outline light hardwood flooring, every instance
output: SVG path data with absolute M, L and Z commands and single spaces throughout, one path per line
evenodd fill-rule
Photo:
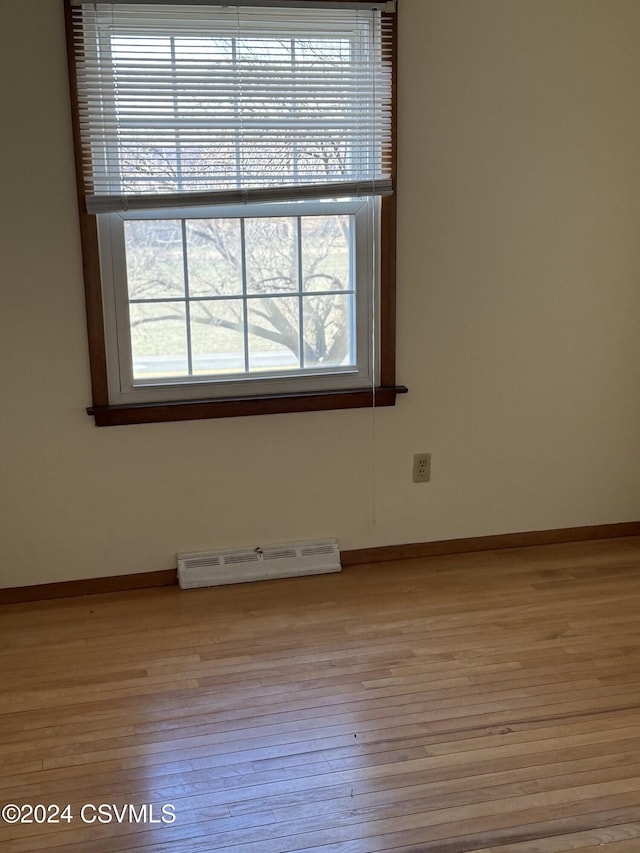
M 337 575 L 184 592 L 169 588 L 0 607 L 0 804 L 69 805 L 74 820 L 54 825 L 0 823 L 0 850 L 7 853 L 206 853 L 254 853 L 411 851 L 415 853 L 640 853 L 640 538 L 521 549 L 352 567 Z M 175 823 L 82 823 L 79 812 L 83 804 L 153 805 L 156 821 L 164 804 L 175 806 Z

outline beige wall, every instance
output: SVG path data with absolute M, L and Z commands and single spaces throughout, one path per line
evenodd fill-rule
M 310 414 L 97 429 L 83 410 L 90 400 L 66 75 L 62 0 L 2 0 L 1 100 L 5 122 L 1 145 L 10 167 L 2 173 L 0 355 L 0 587 L 171 568 L 177 551 L 333 535 L 346 548 L 640 519 L 640 2 L 628 0 L 401 0 L 398 379 L 411 388 L 394 409 Z M 433 481 L 428 486 L 410 483 L 411 455 L 423 449 L 433 452 Z

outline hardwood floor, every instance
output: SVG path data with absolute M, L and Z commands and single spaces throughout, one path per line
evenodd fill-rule
M 415 853 L 640 852 L 640 537 L 402 561 L 350 568 L 336 575 L 183 592 L 166 588 L 0 607 L 0 763 L 0 804 L 69 806 L 70 822 L 0 824 L 0 850 L 10 853 L 206 853 L 254 853 L 411 851 Z M 114 817 L 128 803 L 137 809 L 120 823 Z

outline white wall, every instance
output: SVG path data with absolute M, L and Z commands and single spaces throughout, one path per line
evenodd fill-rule
M 640 519 L 640 51 L 640 4 L 635 0 L 400 0 L 400 63 L 398 380 L 411 388 L 394 409 L 305 414 L 97 429 L 84 411 L 90 397 L 67 87 L 62 0 L 24 0 L 4 4 L 0 85 L 5 122 L 1 146 L 11 166 L 2 174 L 0 352 L 0 587 L 172 568 L 179 550 L 335 535 L 344 549 L 390 544 Z M 410 483 L 411 455 L 424 449 L 433 452 L 433 480 L 428 486 Z

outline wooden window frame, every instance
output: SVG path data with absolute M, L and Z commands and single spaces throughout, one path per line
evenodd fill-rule
M 396 337 L 396 194 L 397 72 L 397 12 L 391 14 L 391 28 L 390 65 L 392 72 L 391 142 L 384 156 L 389 163 L 395 193 L 381 198 L 380 213 L 379 385 L 352 389 L 249 396 L 154 403 L 110 404 L 109 397 L 101 273 L 98 239 L 97 216 L 86 212 L 84 201 L 83 153 L 80 133 L 75 55 L 73 49 L 70 0 L 64 0 L 77 186 L 92 397 L 92 405 L 87 408 L 87 413 L 94 417 L 96 426 L 108 426 L 298 412 L 394 406 L 398 394 L 407 393 L 407 387 L 396 384 L 395 369 Z

